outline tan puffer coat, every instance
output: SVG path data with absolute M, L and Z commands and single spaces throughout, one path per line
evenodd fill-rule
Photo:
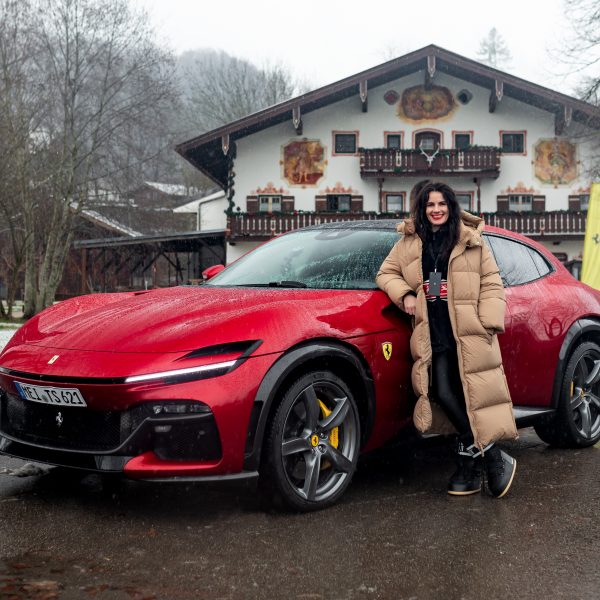
M 458 362 L 468 415 L 476 445 L 480 448 L 501 439 L 515 439 L 517 435 L 510 396 L 503 368 L 497 333 L 504 331 L 505 297 L 497 265 L 482 238 L 483 220 L 463 211 L 459 242 L 450 255 L 448 270 L 448 309 L 453 332 L 457 345 Z M 403 236 L 395 245 L 379 270 L 376 283 L 402 309 L 404 296 L 412 291 L 417 294 L 414 330 L 410 342 L 413 360 L 412 383 L 418 399 L 414 412 L 414 424 L 420 432 L 448 433 L 455 431 L 441 408 L 429 399 L 430 377 L 432 355 L 426 298 L 423 288 L 422 263 L 422 241 L 416 233 L 413 221 L 408 218 L 396 228 Z

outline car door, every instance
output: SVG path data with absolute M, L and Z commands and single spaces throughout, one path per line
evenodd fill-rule
M 504 284 L 507 303 L 506 331 L 499 336 L 505 371 L 514 405 L 547 407 L 551 400 L 556 364 L 566 325 L 560 305 L 561 300 L 552 293 L 553 266 L 538 250 L 521 241 L 494 234 L 486 234 L 485 238 L 495 257 Z

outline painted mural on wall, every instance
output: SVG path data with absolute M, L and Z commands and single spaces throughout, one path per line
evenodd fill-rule
M 305 139 L 298 141 L 292 141 L 282 147 L 283 157 L 281 163 L 283 167 L 283 177 L 287 180 L 290 185 L 298 186 L 314 186 L 324 175 L 327 162 L 325 159 L 325 146 L 318 140 L 309 140 Z
M 440 86 L 432 86 L 427 90 L 424 85 L 420 85 L 405 89 L 397 106 L 397 114 L 401 119 L 417 123 L 437 120 L 449 117 L 457 107 L 451 92 L 448 88 Z
M 578 175 L 577 168 L 576 145 L 566 140 L 561 140 L 555 139 L 540 139 L 534 147 L 534 168 L 535 176 L 543 183 L 555 185 L 563 185 L 571 183 Z

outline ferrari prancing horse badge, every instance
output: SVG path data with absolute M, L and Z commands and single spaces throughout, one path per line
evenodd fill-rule
M 383 343 L 382 344 L 382 349 L 385 359 L 389 361 L 391 357 L 392 353 L 392 343 L 390 342 L 385 342 Z

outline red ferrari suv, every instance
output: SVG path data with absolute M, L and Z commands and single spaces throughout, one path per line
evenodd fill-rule
M 20 458 L 91 471 L 121 473 L 134 479 L 200 481 L 259 477 L 260 488 L 300 510 L 320 509 L 337 501 L 351 481 L 360 452 L 376 448 L 410 424 L 414 399 L 410 385 L 409 321 L 374 284 L 375 273 L 397 238 L 394 221 L 378 221 L 322 224 L 280 236 L 249 253 L 203 285 L 127 293 L 87 295 L 59 303 L 34 317 L 15 334 L 0 356 L 0 452 Z M 533 424 L 542 439 L 553 445 L 579 447 L 594 445 L 600 438 L 600 293 L 576 281 L 550 253 L 530 239 L 489 227 L 484 236 L 500 267 L 507 296 L 506 332 L 499 337 L 518 424 Z

